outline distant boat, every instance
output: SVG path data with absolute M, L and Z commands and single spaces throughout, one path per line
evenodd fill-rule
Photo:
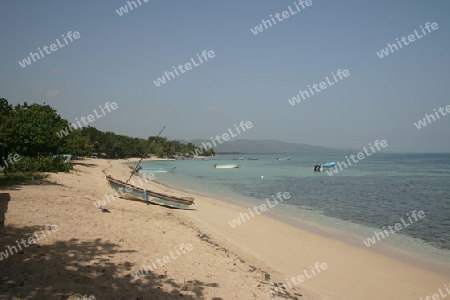
M 161 168 L 139 168 L 139 172 L 169 172 L 173 171 L 176 167 L 170 167 L 164 168 L 165 167 Z
M 324 169 L 328 169 L 333 167 L 337 164 L 334 162 L 327 162 L 325 163 L 317 164 L 313 165 L 314 169 L 314 171 L 323 171 Z
M 219 169 L 225 169 L 240 168 L 240 164 L 234 164 L 220 165 L 216 164 L 215 163 L 214 168 Z
M 239 157 L 241 158 L 233 158 L 233 160 L 243 160 L 243 157 Z
M 250 157 L 247 159 L 252 160 L 258 160 L 258 157 Z
M 290 157 L 277 157 L 277 160 L 286 161 L 286 160 L 290 160 Z
M 194 198 L 188 197 L 181 197 L 171 196 L 166 194 L 154 192 L 150 190 L 143 189 L 130 184 L 127 184 L 108 175 L 106 178 L 112 188 L 120 193 L 120 197 L 125 199 L 132 200 L 148 202 L 159 205 L 174 208 L 184 209 L 188 209 L 190 205 L 194 204 Z
M 64 163 L 68 163 L 71 159 L 73 159 L 74 156 L 69 154 L 64 154 L 61 156 L 63 156 L 65 160 Z M 57 155 L 53 155 L 52 158 L 53 159 L 57 158 L 59 156 Z
M 319 166 L 321 166 L 321 168 L 331 168 L 335 166 L 337 164 L 334 162 L 325 162 L 327 163 L 323 163 Z

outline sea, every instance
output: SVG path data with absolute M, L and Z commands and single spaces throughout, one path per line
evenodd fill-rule
M 248 208 L 265 203 L 268 198 L 273 205 L 272 196 L 279 192 L 288 192 L 291 197 L 269 209 L 265 214 L 286 223 L 374 251 L 381 252 L 392 257 L 449 274 L 450 264 L 450 154 L 395 154 L 375 153 L 330 175 L 326 172 L 313 172 L 313 164 L 332 161 L 346 161 L 344 154 L 289 154 L 290 160 L 277 160 L 277 157 L 288 157 L 284 154 L 220 155 L 208 160 L 198 160 L 154 161 L 141 163 L 143 167 L 176 167 L 175 171 L 168 173 L 155 173 L 156 181 L 187 191 L 191 191 L 242 206 L 242 213 L 248 212 Z M 215 169 L 214 164 L 240 164 L 240 168 L 232 169 Z M 375 245 L 366 246 L 367 238 L 375 238 L 375 232 L 384 232 L 384 238 L 379 234 Z M 401 229 L 392 234 L 388 227 L 395 228 L 396 223 L 401 223 Z M 258 157 L 258 160 L 249 160 L 248 157 Z M 244 160 L 232 160 L 241 156 Z M 422 218 L 416 216 L 420 210 Z M 416 217 L 411 216 L 415 210 Z

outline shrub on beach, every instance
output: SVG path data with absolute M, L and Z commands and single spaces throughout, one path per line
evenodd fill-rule
M 73 166 L 69 163 L 64 163 L 65 159 L 63 156 L 58 156 L 54 158 L 48 157 L 31 158 L 33 157 L 23 157 L 16 163 L 7 168 L 7 171 L 12 172 L 67 172 L 73 169 Z

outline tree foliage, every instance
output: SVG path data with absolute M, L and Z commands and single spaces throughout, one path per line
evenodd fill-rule
M 0 98 L 0 143 L 6 144 L 5 157 L 9 153 L 17 153 L 24 157 L 47 157 L 60 154 L 70 154 L 78 156 L 89 156 L 95 153 L 103 157 L 113 158 L 141 157 L 149 154 L 153 154 L 159 157 L 169 157 L 175 155 L 184 155 L 193 153 L 197 147 L 191 143 L 185 144 L 178 141 L 168 141 L 166 137 L 150 136 L 147 140 L 140 138 L 118 135 L 112 132 L 103 132 L 89 126 L 71 131 L 68 135 L 60 137 L 56 134 L 67 127 L 69 122 L 61 117 L 53 108 L 48 105 L 22 103 L 13 107 L 5 98 Z M 211 149 L 200 154 L 205 156 L 214 155 L 215 150 Z M 27 161 L 28 166 L 33 162 Z
M 52 153 L 57 153 L 59 147 L 62 145 L 63 141 L 55 137 L 55 132 L 63 128 L 67 122 L 63 119 L 48 105 L 42 105 L 36 104 L 28 105 L 26 102 L 22 105 L 18 104 L 13 108 L 9 109 L 6 99 L 1 99 L 0 108 L 2 112 L 0 127 L 0 138 L 1 142 L 6 143 L 9 150 L 20 154 L 24 156 L 31 156 L 46 155 Z

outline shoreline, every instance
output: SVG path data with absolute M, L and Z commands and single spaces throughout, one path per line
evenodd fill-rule
M 276 272 L 258 261 L 239 256 L 233 250 L 222 245 L 209 231 L 200 229 L 186 217 L 184 211 L 145 203 L 114 198 L 105 205 L 106 210 L 100 210 L 95 204 L 106 195 L 115 195 L 105 178 L 105 172 L 119 179 L 127 178 L 130 174 L 130 169 L 117 160 L 87 159 L 72 162 L 75 169 L 69 173 L 48 173 L 49 177 L 42 180 L 31 180 L 19 185 L 9 186 L 0 190 L 0 279 L 0 299 L 80 299 L 85 295 L 92 295 L 99 299 L 189 299 L 264 299 L 272 284 L 269 277 Z M 45 228 L 50 224 L 57 225 L 58 231 L 32 245 L 19 249 L 12 249 L 13 255 L 9 255 L 9 249 L 19 240 Z
M 396 241 L 392 242 L 390 235 L 367 248 L 362 242 L 370 236 L 364 236 L 360 229 L 357 234 L 342 227 L 336 228 L 329 224 L 323 224 L 315 221 L 302 219 L 285 211 L 270 209 L 262 214 L 263 215 L 279 222 L 308 232 L 322 237 L 332 239 L 336 241 L 342 241 L 347 244 L 366 251 L 384 256 L 409 265 L 450 277 L 450 266 L 446 260 L 450 254 L 446 249 L 437 248 L 419 239 L 405 235 L 395 236 Z M 173 191 L 184 194 L 189 194 L 190 197 L 203 197 L 216 200 L 239 207 L 242 213 L 247 212 L 248 207 L 259 203 L 245 204 L 231 196 L 218 195 L 207 192 L 162 181 L 156 179 L 152 182 L 162 187 L 169 194 Z M 368 227 L 360 224 L 355 225 L 361 226 L 365 231 L 370 230 L 372 235 L 375 231 L 382 231 L 382 229 Z M 420 244 L 420 248 L 411 248 L 404 243 L 413 241 L 416 245 Z M 429 255 L 430 251 L 439 253 L 439 257 Z M 247 198 L 246 196 L 235 194 L 243 199 Z M 330 219 L 336 219 L 331 217 L 326 217 Z
M 18 187 L 12 187 L 0 192 L 0 219 L 4 213 L 4 226 L 0 228 L 0 251 L 48 224 L 58 225 L 58 231 L 18 253 L 0 261 L 0 296 L 8 299 L 69 297 L 75 295 L 93 295 L 99 299 L 110 299 L 116 297 L 127 299 L 178 299 L 181 293 L 185 299 L 264 299 L 272 292 L 284 293 L 283 298 L 316 300 L 321 299 L 416 299 L 434 293 L 448 282 L 448 277 L 369 251 L 283 223 L 266 215 L 259 215 L 233 229 L 228 222 L 245 210 L 240 206 L 211 197 L 155 182 L 144 183 L 145 188 L 177 196 L 194 196 L 195 202 L 191 210 L 181 210 L 116 198 L 105 205 L 106 213 L 93 205 L 104 196 L 115 194 L 105 179 L 105 173 L 123 181 L 131 175 L 126 160 L 86 159 L 74 162 L 74 172 L 50 174 L 49 180 L 34 180 Z M 285 291 L 278 288 L 279 284 L 285 284 Z M 184 251 L 189 243 L 191 251 Z
M 450 273 L 447 267 L 439 268 L 439 264 L 430 265 L 430 262 L 419 262 L 415 261 L 416 256 L 403 257 L 400 251 L 389 253 L 390 247 L 385 247 L 380 243 L 375 247 L 368 249 L 351 241 L 344 231 L 339 233 L 336 231 L 330 232 L 316 225 L 312 225 L 292 217 L 275 212 L 270 211 L 266 215 L 258 216 L 258 226 L 253 227 L 265 226 L 262 223 L 270 223 L 283 230 L 303 235 L 307 235 L 321 243 L 325 240 L 332 244 L 341 248 L 346 249 L 342 252 L 350 251 L 358 256 L 367 258 L 369 259 L 362 259 L 361 263 L 366 263 L 372 259 L 380 261 L 380 265 L 386 265 L 388 261 L 400 269 L 404 269 L 402 276 L 410 276 L 411 272 L 420 279 L 416 282 L 422 282 L 426 281 L 420 272 L 427 272 L 430 277 L 440 278 L 441 286 L 446 282 L 445 277 L 448 277 Z M 200 192 L 169 184 L 156 181 L 156 184 L 152 184 L 153 188 L 157 189 L 162 188 L 167 192 L 188 194 L 197 198 L 208 201 L 208 206 L 220 206 L 222 210 L 228 210 L 236 213 L 224 220 L 231 220 L 240 212 L 245 212 L 245 206 L 215 197 L 212 200 L 210 195 L 206 195 Z M 207 220 L 212 224 L 217 223 L 217 219 L 208 217 L 204 215 L 202 217 L 194 216 L 189 212 L 196 220 L 210 230 L 216 230 L 216 234 L 224 236 L 226 241 L 240 245 L 241 250 L 248 251 L 251 247 L 245 242 L 227 235 L 225 226 L 211 226 Z M 291 275 L 295 272 L 286 265 L 280 268 L 280 263 L 272 263 L 268 265 L 285 275 Z M 271 260 L 275 261 L 280 259 L 268 258 L 271 255 L 260 255 L 254 248 L 251 254 L 260 259 L 267 262 Z M 415 292 L 413 288 L 412 294 L 408 296 L 399 293 L 395 296 L 396 299 L 411 299 L 407 297 L 416 297 L 419 288 Z M 318 291 L 319 287 L 313 285 L 306 288 L 312 291 Z M 251 219 L 247 224 L 241 224 L 240 227 L 245 226 L 249 226 L 255 220 Z M 428 281 L 426 285 L 433 286 L 432 281 Z M 411 284 L 409 291 L 417 284 Z M 321 297 L 327 297 L 325 292 Z M 292 222 L 285 222 L 290 218 Z M 393 273 L 400 273 L 391 269 Z M 440 286 L 435 284 L 436 290 Z M 428 293 L 433 292 L 431 287 Z M 339 296 L 335 294 L 332 299 Z M 393 297 L 392 295 L 386 295 L 386 297 Z M 403 281 L 398 284 L 405 284 Z M 228 231 L 233 229 L 228 227 Z M 377 290 L 373 290 L 375 295 Z M 393 289 L 391 292 L 397 293 Z M 283 244 L 286 240 L 279 243 Z M 390 270 L 386 275 L 389 276 Z M 234 230 L 240 230 L 235 227 Z M 301 223 L 300 227 L 297 223 Z

